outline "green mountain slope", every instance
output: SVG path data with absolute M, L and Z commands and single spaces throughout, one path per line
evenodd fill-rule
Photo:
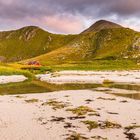
M 18 30 L 4 32 L 0 32 L 0 61 L 12 62 L 30 58 L 43 54 L 47 53 L 58 48 L 63 46 L 75 38 L 75 35 L 62 35 L 52 34 L 41 29 L 37 27 L 31 26 L 27 27 L 25 27 Z
M 80 34 L 78 35 L 62 35 L 52 34 L 41 29 L 37 27 L 30 26 L 15 31 L 7 32 L 0 32 L 0 60 L 4 60 L 8 62 L 14 61 L 13 62 L 22 60 L 26 63 L 32 60 L 36 60 L 41 62 L 43 64 L 57 64 L 64 63 L 72 61 L 82 61 L 107 60 L 112 60 L 129 59 L 140 60 L 140 33 L 111 22 L 103 20 L 101 20 L 92 25 L 92 26 Z
M 94 59 L 122 59 L 127 58 L 132 59 L 139 58 L 140 52 L 140 33 L 134 31 L 130 29 L 124 28 L 120 28 L 116 29 L 110 29 L 102 30 L 96 34 L 95 38 L 94 39 L 94 43 L 93 43 L 95 47 L 93 58 L 94 56 Z
M 44 64 L 50 62 L 60 63 L 64 63 L 68 61 L 91 61 L 99 59 L 111 60 L 118 59 L 140 59 L 140 33 L 134 31 L 130 29 L 124 28 L 119 28 L 115 29 L 105 29 L 98 32 L 89 33 L 83 34 L 81 34 L 76 38 L 65 46 L 43 55 L 42 55 L 32 59 L 37 60 Z

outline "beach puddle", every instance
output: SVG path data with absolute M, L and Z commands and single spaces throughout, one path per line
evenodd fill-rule
M 68 90 L 80 90 L 84 89 L 93 90 L 106 93 L 109 94 L 114 94 L 114 95 L 126 97 L 134 99 L 140 100 L 140 85 L 136 85 L 130 84 L 132 85 L 124 84 L 104 84 L 106 85 L 98 84 L 53 84 L 37 80 L 35 81 L 29 81 L 18 83 L 14 83 L 10 84 L 0 85 L 0 95 L 9 95 L 22 94 L 37 93 L 41 93 L 57 91 Z

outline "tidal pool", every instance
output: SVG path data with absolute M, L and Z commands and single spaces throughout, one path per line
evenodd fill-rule
M 100 84 L 57 84 L 51 84 L 46 82 L 42 82 L 38 80 L 34 81 L 29 81 L 18 83 L 14 83 L 2 85 L 0 85 L 0 95 L 24 94 L 35 93 L 41 93 L 57 91 L 66 90 L 76 90 L 87 89 L 92 90 L 101 91 L 108 94 L 114 94 L 118 96 L 121 96 L 135 99 L 140 100 L 140 85 L 136 85 L 120 84 L 108 84 L 104 85 Z

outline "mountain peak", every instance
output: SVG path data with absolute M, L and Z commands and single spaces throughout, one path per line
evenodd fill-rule
M 122 28 L 122 26 L 118 24 L 114 23 L 110 21 L 104 20 L 100 20 L 96 22 L 83 32 L 82 33 L 96 32 L 97 32 L 103 29 L 107 29 L 118 28 Z

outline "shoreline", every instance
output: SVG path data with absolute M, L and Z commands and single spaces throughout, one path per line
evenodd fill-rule
M 56 72 L 48 74 L 41 74 L 36 76 L 39 80 L 48 82 L 49 83 L 59 84 L 76 83 L 92 83 L 103 84 L 105 82 L 123 83 L 126 84 L 140 84 L 140 71 L 58 71 L 60 72 Z
M 85 84 L 102 84 L 106 82 L 111 83 L 130 84 L 140 84 L 140 71 L 136 70 L 132 71 L 74 71 L 70 70 L 72 71 L 61 71 L 45 74 L 40 74 L 36 75 L 36 78 L 40 80 L 40 81 L 44 81 L 49 83 L 58 84 L 66 84 L 70 83 Z M 22 82 L 28 79 L 28 78 L 23 75 L 1 75 L 0 78 L 0 84 L 16 83 L 21 82 Z

